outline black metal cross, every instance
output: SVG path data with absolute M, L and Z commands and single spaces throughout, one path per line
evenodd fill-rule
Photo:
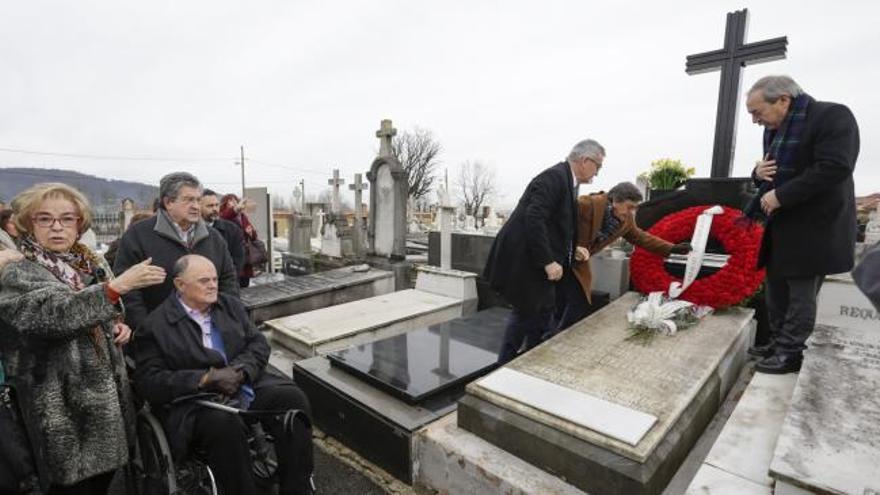
M 741 68 L 749 64 L 771 61 L 786 58 L 787 36 L 752 43 L 744 44 L 748 21 L 748 10 L 744 9 L 727 14 L 724 47 L 718 50 L 687 56 L 686 71 L 690 75 L 713 71 L 720 69 L 721 73 L 711 173 L 711 177 L 716 178 L 730 177 L 732 169 L 736 127 L 736 113 L 742 73 Z

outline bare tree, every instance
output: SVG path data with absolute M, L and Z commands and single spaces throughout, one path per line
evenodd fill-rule
M 495 176 L 495 172 L 493 168 L 479 161 L 467 161 L 460 166 L 456 184 L 463 205 L 467 214 L 474 216 L 476 218 L 481 206 L 496 192 Z
M 408 174 L 409 185 L 408 190 L 408 196 L 416 201 L 423 197 L 430 192 L 436 178 L 435 172 L 439 163 L 438 157 L 441 151 L 440 143 L 435 140 L 431 131 L 417 127 L 410 131 L 403 131 L 392 139 L 391 150 L 393 155 L 401 164 Z

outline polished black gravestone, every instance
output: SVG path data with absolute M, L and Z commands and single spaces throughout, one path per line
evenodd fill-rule
M 413 436 L 421 428 L 455 410 L 457 400 L 463 395 L 465 385 L 495 368 L 509 311 L 502 308 L 492 308 L 467 317 L 425 327 L 400 335 L 297 362 L 293 366 L 293 377 L 310 399 L 316 426 L 401 480 L 411 484 L 413 469 Z
M 259 323 L 267 320 L 383 294 L 394 291 L 394 282 L 392 273 L 382 270 L 345 267 L 337 269 L 296 277 L 277 274 L 271 278 L 241 290 L 241 299 L 254 322 Z

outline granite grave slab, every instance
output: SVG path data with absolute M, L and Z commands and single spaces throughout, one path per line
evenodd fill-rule
M 770 475 L 776 480 L 777 494 L 780 488 L 788 491 L 827 494 L 880 494 L 880 367 L 880 333 L 870 328 L 839 328 L 818 324 L 807 344 L 802 368 L 781 431 L 770 467 Z
M 493 308 L 470 316 L 420 328 L 401 335 L 331 353 L 295 362 L 292 370 L 296 381 L 311 400 L 316 424 L 323 431 L 398 478 L 408 483 L 412 482 L 414 457 L 413 448 L 414 436 L 420 429 L 454 411 L 467 383 L 495 368 L 509 310 Z M 481 345 L 471 345 L 474 335 L 480 335 Z
M 660 493 L 720 405 L 745 363 L 745 351 L 753 338 L 752 310 L 734 308 L 710 315 L 693 328 L 680 332 L 672 337 L 658 337 L 646 346 L 629 340 L 625 313 L 638 299 L 638 294 L 630 292 L 556 337 L 544 343 L 490 375 L 469 385 L 458 409 L 459 426 L 590 493 Z M 642 422 L 632 421 L 631 442 L 603 433 L 601 408 L 593 408 L 595 419 L 575 416 L 589 416 L 588 401 L 571 401 L 562 413 L 547 404 L 559 402 L 552 393 L 532 396 L 498 390 L 492 383 L 494 373 L 514 371 L 547 383 L 546 391 L 562 387 L 629 410 L 633 419 L 642 415 L 653 416 L 657 420 L 641 435 Z
M 394 290 L 394 281 L 392 272 L 367 268 L 364 264 L 356 267 L 347 267 L 296 277 L 278 275 L 271 281 L 242 289 L 241 298 L 252 319 L 257 323 L 272 319 L 387 293 Z

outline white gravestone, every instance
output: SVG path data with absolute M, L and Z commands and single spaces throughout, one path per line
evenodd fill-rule
M 383 120 L 376 136 L 380 138 L 380 155 L 375 159 L 367 176 L 371 184 L 370 195 L 371 200 L 369 233 L 371 252 L 378 256 L 400 259 L 404 259 L 406 254 L 406 202 L 408 186 L 407 173 L 391 152 L 391 138 L 397 133 L 390 120 Z
M 868 223 L 867 223 L 865 231 L 865 237 L 864 241 L 866 245 L 871 245 L 880 241 L 880 204 L 878 204 L 877 208 L 870 214 Z
M 857 287 L 849 274 L 840 274 L 826 277 L 819 294 L 817 301 L 817 312 L 816 323 L 837 327 L 848 328 L 870 329 L 880 333 L 880 315 L 868 299 Z

